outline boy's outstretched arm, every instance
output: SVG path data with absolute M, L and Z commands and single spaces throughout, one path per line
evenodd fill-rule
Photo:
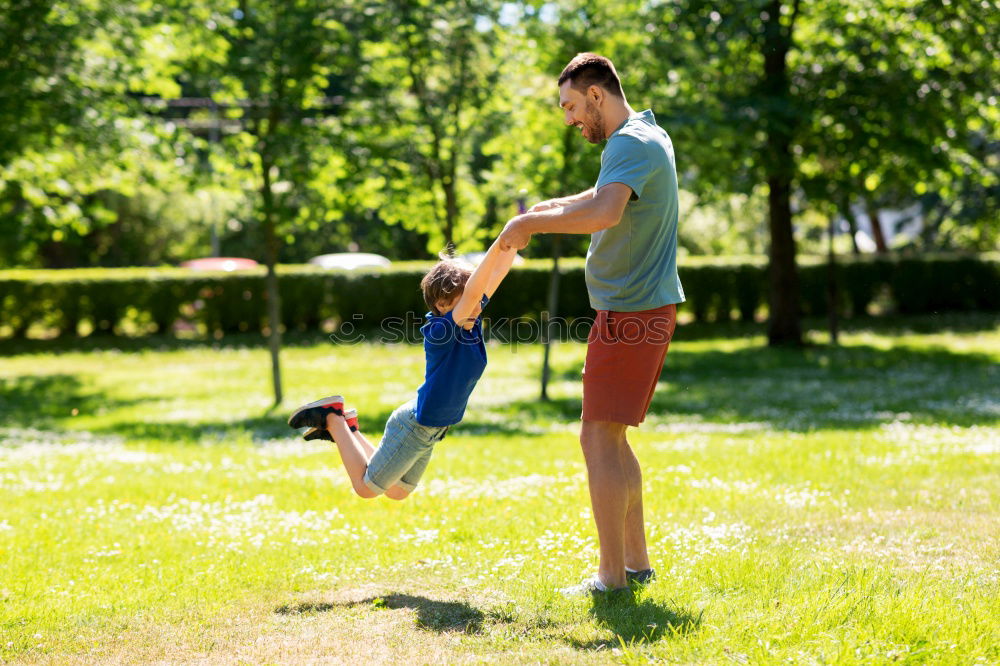
M 499 285 L 507 275 L 517 254 L 517 250 L 513 249 L 507 250 L 500 250 L 498 244 L 498 258 L 493 270 L 489 276 L 486 287 L 484 291 L 487 297 L 492 297 Z M 495 244 L 500 243 L 497 240 Z
M 515 249 L 501 251 L 498 239 L 490 247 L 482 261 L 475 269 L 466 284 L 461 297 L 452 312 L 453 320 L 457 323 L 466 321 L 479 305 L 483 294 L 491 296 L 508 271 L 516 254 Z

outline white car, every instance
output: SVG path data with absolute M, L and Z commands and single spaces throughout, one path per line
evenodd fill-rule
M 383 256 L 371 253 L 349 252 L 347 253 L 336 253 L 320 255 L 309 259 L 308 263 L 326 269 L 342 269 L 351 270 L 360 268 L 381 267 L 387 267 L 391 265 L 391 261 Z

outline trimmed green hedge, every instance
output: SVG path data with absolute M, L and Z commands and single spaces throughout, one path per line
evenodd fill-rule
M 262 330 L 266 319 L 266 293 L 263 269 L 230 273 L 195 272 L 173 268 L 0 271 L 0 326 L 8 336 L 23 337 L 32 326 L 69 336 L 86 327 L 96 334 L 138 334 L 173 331 L 179 325 L 212 335 Z M 1000 311 L 1000 255 L 978 256 L 883 257 L 841 261 L 837 266 L 839 310 L 844 317 L 867 313 L 873 302 L 903 314 L 956 310 Z M 316 330 L 326 321 L 362 320 L 362 325 L 425 311 L 418 284 L 429 263 L 411 262 L 387 269 L 351 272 L 327 271 L 309 266 L 279 266 L 283 323 L 288 330 Z M 752 320 L 761 314 L 767 302 L 766 263 L 761 259 L 735 260 L 683 259 L 680 271 L 688 300 L 683 306 L 699 321 Z M 514 269 L 489 307 L 491 318 L 539 317 L 547 307 L 550 262 L 539 260 Z M 827 313 L 827 265 L 818 258 L 801 259 L 802 311 L 807 316 Z M 560 317 L 590 316 L 581 260 L 565 261 L 560 283 Z

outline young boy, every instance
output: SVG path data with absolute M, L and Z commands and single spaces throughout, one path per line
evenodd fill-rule
M 376 450 L 358 429 L 356 410 L 344 411 L 344 397 L 332 396 L 307 404 L 294 412 L 287 423 L 293 428 L 311 427 L 305 439 L 332 439 L 336 444 L 355 492 L 363 498 L 373 498 L 383 494 L 392 499 L 403 500 L 414 490 L 429 461 L 434 445 L 444 437 L 450 427 L 461 421 L 469 398 L 487 363 L 480 313 L 510 269 L 517 250 L 502 251 L 495 241 L 478 267 L 473 270 L 452 259 L 444 259 L 428 272 L 420 282 L 425 302 L 430 310 L 422 327 L 426 362 L 425 379 L 415 398 L 397 408 L 388 419 L 380 445 Z

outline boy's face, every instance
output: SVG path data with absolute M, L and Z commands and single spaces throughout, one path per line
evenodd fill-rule
M 439 299 L 435 305 L 441 316 L 453 310 L 461 298 L 464 292 L 459 292 L 450 301 L 446 301 L 443 299 Z M 481 303 L 477 303 L 469 317 L 468 322 L 474 322 L 476 318 L 482 313 L 482 307 Z M 463 324 L 463 322 L 455 322 L 459 324 Z
M 440 299 L 436 301 L 435 306 L 440 315 L 446 314 L 454 309 L 461 297 L 462 292 L 455 294 L 451 300 Z

